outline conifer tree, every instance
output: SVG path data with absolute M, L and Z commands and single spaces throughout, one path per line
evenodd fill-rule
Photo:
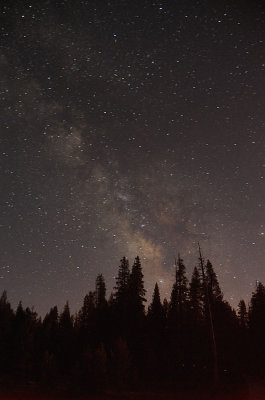
M 152 330 L 151 334 L 155 337 L 157 336 L 161 336 L 163 331 L 165 327 L 166 314 L 163 306 L 161 302 L 159 288 L 157 283 L 156 282 L 152 298 L 152 301 L 148 308 L 148 316 L 150 327 Z
M 257 374 L 264 377 L 264 371 L 265 349 L 265 343 L 264 339 L 265 335 L 265 287 L 261 282 L 257 282 L 256 289 L 253 293 L 250 301 L 249 312 L 249 321 L 250 339 L 249 343 L 250 353 L 250 358 L 252 362 L 253 367 Z
M 24 378 L 28 378 L 27 374 L 28 375 L 30 371 L 30 366 L 34 356 L 35 338 L 35 334 L 38 322 L 37 319 L 37 315 L 34 311 L 27 308 L 24 311 L 21 301 L 20 301 L 16 311 L 15 317 L 13 321 L 13 330 L 12 334 L 13 338 L 13 349 L 12 353 L 14 365 L 14 368 L 19 375 Z
M 185 266 L 179 254 L 178 258 L 175 262 L 176 269 L 175 274 L 175 281 L 172 289 L 169 307 L 168 318 L 168 332 L 169 351 L 172 358 L 172 362 L 171 369 L 174 370 L 176 366 L 185 363 L 185 354 L 187 354 L 187 328 L 186 324 L 187 320 L 186 316 L 187 306 L 187 294 L 188 294 L 186 273 Z
M 67 301 L 62 312 L 59 317 L 58 336 L 58 344 L 57 355 L 60 368 L 63 374 L 69 373 L 71 367 L 72 367 L 73 358 L 74 350 L 75 352 L 74 345 L 74 338 L 73 319 L 70 313 L 69 303 Z
M 83 305 L 79 313 L 79 319 L 80 327 L 84 328 L 88 328 L 91 317 L 95 309 L 95 294 L 91 291 L 84 297 L 83 304 Z
M 150 337 L 149 342 L 152 342 L 155 347 L 158 342 L 160 347 L 162 346 L 162 342 L 164 339 L 165 328 L 166 316 L 164 308 L 161 302 L 158 284 L 156 282 L 152 298 L 152 301 L 148 308 L 148 312 L 147 317 L 149 333 L 148 336 Z M 157 356 L 160 350 L 157 349 Z
M 193 272 L 189 288 L 189 303 L 191 312 L 193 317 L 197 320 L 199 320 L 202 316 L 203 311 L 202 308 L 202 301 L 203 297 L 202 288 L 202 284 L 199 271 L 197 267 L 195 265 Z
M 135 312 L 144 312 L 144 302 L 146 302 L 145 295 L 146 291 L 144 287 L 142 268 L 140 260 L 141 259 L 137 256 L 135 259 L 130 276 L 129 281 L 129 298 L 130 304 L 132 308 Z
M 0 368 L 0 372 L 5 372 L 5 370 L 8 370 L 10 364 L 11 342 L 10 340 L 12 324 L 14 319 L 14 313 L 12 309 L 10 304 L 7 299 L 7 293 L 8 292 L 4 291 L 0 299 L 0 357 L 1 361 Z
M 102 274 L 99 274 L 96 279 L 96 290 L 95 294 L 96 306 L 97 308 L 101 308 L 105 307 L 107 303 L 106 300 L 106 287 L 104 278 Z
M 169 302 L 166 297 L 165 299 L 164 297 L 163 304 L 163 311 L 166 319 L 168 316 L 169 311 L 170 307 Z
M 176 269 L 175 282 L 173 286 L 171 294 L 170 307 L 173 314 L 177 314 L 178 316 L 182 316 L 184 312 L 184 310 L 187 304 L 187 299 L 188 291 L 186 273 L 186 269 L 182 259 L 181 259 L 180 255 L 178 255 L 178 259 L 176 263 Z
M 1 329 L 5 329 L 7 325 L 11 325 L 10 324 L 11 319 L 13 319 L 14 314 L 11 308 L 11 306 L 7 299 L 7 293 L 8 292 L 4 291 L 1 296 L 0 299 L 0 310 L 1 320 L 2 324 Z
M 49 313 L 47 313 L 43 320 L 43 325 L 56 325 L 58 322 L 58 310 L 57 306 L 55 306 L 50 309 Z
M 10 334 L 11 325 L 14 318 L 14 313 L 12 309 L 10 304 L 7 299 L 7 293 L 8 292 L 4 291 L 1 296 L 0 301 L 0 336 L 1 340 L 3 340 L 8 339 L 8 335 Z
M 246 328 L 247 326 L 248 315 L 246 305 L 244 300 L 240 300 L 239 304 L 238 305 L 238 314 L 239 324 L 241 328 Z
M 265 333 L 265 286 L 260 282 L 258 282 L 256 288 L 255 292 L 252 295 L 250 303 L 249 312 L 249 322 L 251 329 L 256 331 L 260 333 L 261 334 Z
M 56 351 L 57 344 L 58 338 L 57 339 L 58 333 L 58 310 L 56 305 L 55 307 L 51 308 L 49 314 L 48 312 L 44 318 L 42 325 L 42 333 L 44 344 L 45 352 L 46 350 L 49 354 L 57 352 Z
M 69 304 L 68 301 L 67 301 L 61 314 L 60 313 L 59 322 L 59 328 L 65 331 L 72 330 L 73 326 L 73 318 L 71 317 Z
M 223 295 L 220 288 L 217 276 L 213 268 L 212 264 L 208 259 L 205 267 L 206 271 L 206 279 L 207 287 L 209 295 L 209 298 L 211 302 L 218 301 L 222 301 L 223 297 Z
M 77 321 L 80 351 L 83 351 L 83 349 L 95 342 L 95 335 L 96 337 L 95 329 L 96 331 L 95 323 L 96 305 L 95 296 L 94 292 L 90 291 L 84 298 L 82 307 L 78 314 Z
M 212 282 L 209 278 L 211 271 L 211 267 L 212 267 L 211 263 L 207 262 L 208 268 L 208 272 L 205 273 L 205 269 L 204 260 L 202 256 L 201 249 L 198 242 L 199 254 L 199 260 L 201 269 L 202 277 L 203 290 L 204 300 L 204 306 L 206 319 L 209 329 L 210 338 L 212 350 L 213 374 L 213 382 L 216 387 L 219 383 L 219 375 L 217 355 L 216 334 L 213 320 L 212 305 L 211 297 L 213 297 L 210 292 L 210 288 L 209 281 Z
M 156 282 L 153 294 L 152 301 L 149 307 L 148 308 L 148 314 L 149 318 L 151 318 L 160 321 L 163 314 L 163 307 L 161 302 L 158 284 Z
M 118 275 L 116 279 L 116 283 L 114 297 L 116 304 L 121 304 L 125 302 L 127 297 L 128 297 L 128 286 L 130 274 L 129 266 L 129 262 L 127 258 L 123 257 L 121 260 L 120 267 L 119 265 Z

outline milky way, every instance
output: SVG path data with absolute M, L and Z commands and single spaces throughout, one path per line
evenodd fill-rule
M 192 1 L 37 1 L 8 1 L 2 6 L 0 63 L 1 69 L 1 285 L 14 306 L 21 298 L 24 305 L 34 306 L 42 314 L 56 303 L 61 308 L 68 298 L 73 311 L 79 308 L 85 294 L 93 288 L 97 273 L 103 273 L 110 294 L 120 258 L 124 255 L 132 261 L 137 254 L 141 257 L 149 299 L 157 280 L 163 296 L 169 297 L 174 275 L 174 258 L 179 251 L 186 265 L 188 277 L 197 262 L 197 241 L 201 244 L 205 258 L 210 258 L 218 275 L 226 299 L 235 307 L 241 297 L 248 301 L 257 279 L 265 282 L 265 223 L 264 219 L 265 129 L 265 16 L 263 6 L 257 3 Z

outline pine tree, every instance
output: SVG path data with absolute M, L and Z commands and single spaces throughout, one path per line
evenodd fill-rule
M 148 308 L 148 314 L 149 318 L 151 318 L 160 321 L 163 314 L 163 307 L 161 302 L 158 284 L 156 282 L 153 294 L 152 301 L 149 307 Z
M 11 325 L 12 327 L 12 322 L 14 318 L 14 314 L 10 304 L 7 300 L 7 293 L 8 292 L 4 291 L 0 299 L 0 336 L 1 340 L 5 341 L 10 333 Z
M 37 319 L 37 315 L 34 311 L 29 309 L 30 308 L 23 309 L 22 303 L 20 301 L 16 311 L 15 317 L 13 321 L 13 349 L 12 353 L 14 365 L 14 370 L 17 375 L 24 379 L 29 379 L 31 372 L 31 368 L 32 362 L 35 356 L 36 351 L 35 344 L 35 337 L 37 326 L 39 322 Z
M 210 261 L 208 259 L 205 267 L 206 271 L 206 279 L 207 287 L 209 295 L 209 298 L 211 302 L 218 301 L 222 301 L 223 297 L 223 295 L 220 288 L 217 276 Z
M 129 301 L 133 311 L 137 313 L 138 312 L 144 312 L 144 302 L 146 302 L 145 295 L 146 291 L 144 287 L 142 268 L 140 260 L 141 259 L 137 256 L 135 259 L 130 276 L 129 281 Z
M 265 289 L 264 285 L 260 282 L 258 282 L 256 288 L 255 292 L 252 295 L 250 303 L 249 312 L 249 320 L 250 328 L 258 332 L 262 335 L 265 334 Z
M 58 337 L 58 325 L 59 321 L 57 305 L 56 307 L 51 308 L 49 314 L 48 312 L 44 318 L 42 325 L 42 335 L 44 343 L 44 349 L 50 354 L 55 354 L 57 345 Z
M 59 320 L 59 328 L 65 331 L 71 331 L 73 327 L 73 318 L 71 317 L 69 304 L 68 301 L 67 302 L 64 307 L 63 311 L 60 315 Z
M 96 307 L 99 308 L 103 308 L 105 307 L 107 303 L 106 298 L 106 287 L 104 278 L 102 274 L 99 274 L 96 279 L 96 289 L 95 293 Z
M 186 269 L 182 259 L 181 259 L 180 255 L 178 255 L 178 259 L 176 263 L 176 271 L 175 282 L 172 289 L 171 295 L 170 306 L 172 313 L 178 315 L 178 316 L 182 316 L 185 311 L 185 307 L 187 306 L 188 292 L 186 273 Z
M 265 348 L 265 343 L 264 339 L 265 335 L 265 289 L 264 285 L 259 281 L 256 286 L 256 290 L 252 294 L 250 302 L 249 311 L 249 331 L 250 335 L 249 346 L 249 352 L 253 367 L 257 374 L 264 377 L 264 370 Z
M 170 307 L 169 300 L 168 302 L 167 298 L 164 298 L 163 303 L 163 311 L 166 319 L 168 316 L 168 315 Z
M 240 300 L 237 309 L 237 331 L 234 340 L 232 340 L 233 344 L 233 348 L 231 353 L 236 355 L 236 364 L 238 369 L 244 370 L 249 370 L 250 363 L 249 352 L 249 348 L 250 340 L 248 326 L 248 314 L 246 305 L 244 300 Z M 251 352 L 253 356 L 253 352 L 251 348 Z M 231 337 L 230 340 L 231 342 Z
M 59 317 L 58 336 L 58 344 L 57 355 L 60 369 L 63 374 L 69 373 L 72 366 L 73 361 L 73 357 L 75 350 L 74 345 L 75 343 L 74 338 L 73 319 L 70 313 L 69 303 L 67 302 L 65 305 L 63 310 Z
M 83 305 L 79 313 L 79 321 L 80 327 L 84 328 L 88 328 L 89 326 L 90 320 L 92 315 L 93 315 L 95 308 L 95 293 L 91 291 L 84 297 L 83 304 Z
M 211 267 L 212 267 L 211 263 L 207 262 L 208 268 L 208 272 L 207 270 L 205 274 L 205 269 L 204 260 L 202 256 L 201 249 L 198 242 L 199 254 L 199 259 L 201 270 L 202 276 L 203 292 L 203 296 L 206 321 L 208 325 L 211 345 L 212 350 L 212 354 L 213 382 L 216 387 L 219 383 L 219 376 L 218 363 L 217 354 L 216 335 L 214 323 L 213 319 L 212 300 L 213 296 L 210 292 L 210 288 L 209 281 L 214 280 L 209 278 L 211 274 Z
M 248 315 L 246 305 L 244 300 L 240 300 L 239 304 L 238 305 L 238 316 L 239 324 L 241 328 L 246 328 L 247 326 Z
M 43 320 L 43 325 L 47 324 L 49 325 L 53 325 L 58 324 L 58 310 L 57 306 L 55 306 L 50 309 L 49 313 L 47 313 Z
M 186 364 L 186 360 L 188 348 L 187 312 L 188 300 L 188 291 L 185 265 L 184 264 L 182 259 L 179 254 L 176 263 L 176 268 L 175 281 L 172 289 L 170 301 L 170 306 L 168 316 L 169 351 L 172 362 L 171 369 L 176 372 L 180 365 Z
M 12 324 L 14 319 L 14 314 L 10 304 L 7 300 L 7 294 L 5 290 L 0 299 L 0 357 L 1 361 L 0 368 L 0 373 L 5 371 L 9 369 L 10 360 L 11 346 L 11 342 L 10 340 Z
M 152 301 L 148 308 L 148 312 L 147 317 L 149 333 L 150 341 L 153 341 L 154 345 L 161 342 L 164 338 L 165 327 L 166 317 L 164 308 L 161 302 L 158 284 L 156 282 L 153 294 Z
M 202 284 L 198 268 L 194 266 L 194 268 L 189 288 L 189 304 L 193 319 L 194 317 L 197 321 L 201 318 L 203 313 L 202 300 L 203 299 Z
M 116 277 L 116 284 L 114 296 L 115 302 L 120 305 L 125 302 L 128 295 L 128 286 L 130 274 L 129 266 L 129 262 L 127 258 L 124 256 L 121 260 L 121 263 L 119 267 L 117 279 Z
M 5 327 L 7 323 L 8 324 L 9 324 L 8 320 L 12 319 L 14 315 L 10 304 L 7 299 L 7 293 L 8 292 L 4 291 L 1 296 L 0 301 L 0 306 L 1 322 L 4 321 L 5 321 Z M 0 328 L 4 328 L 4 325 L 3 327 Z
M 79 341 L 78 339 L 79 345 L 79 351 L 83 352 L 83 349 L 90 345 L 94 344 L 96 340 L 96 322 L 95 324 L 96 308 L 95 293 L 91 291 L 84 298 L 82 307 L 78 314 L 77 321 L 78 333 Z

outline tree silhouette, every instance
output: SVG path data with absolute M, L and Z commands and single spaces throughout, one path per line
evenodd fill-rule
M 152 301 L 149 307 L 148 308 L 148 318 L 154 321 L 158 321 L 158 323 L 161 323 L 164 315 L 164 312 L 160 297 L 159 288 L 157 283 L 156 282 L 152 298 Z
M 212 264 L 208 259 L 205 267 L 206 273 L 206 280 L 208 289 L 209 297 L 209 298 L 212 303 L 217 300 L 221 301 L 223 299 L 223 295 L 221 291 L 217 276 L 213 268 Z
M 114 289 L 115 289 L 114 298 L 116 302 L 119 306 L 127 302 L 128 292 L 129 276 L 130 278 L 129 262 L 127 258 L 123 257 L 120 264 L 117 277 L 116 280 L 116 285 Z
M 249 312 L 250 341 L 251 345 L 251 349 L 250 353 L 252 356 L 252 360 L 251 360 L 255 370 L 258 375 L 264 376 L 265 349 L 265 344 L 264 340 L 265 334 L 265 286 L 261 282 L 257 282 L 256 289 L 253 293 L 250 301 Z
M 199 271 L 197 267 L 194 267 L 194 268 L 189 288 L 189 304 L 191 312 L 192 318 L 197 322 L 202 320 L 203 314 L 203 292 L 202 283 Z
M 9 302 L 7 300 L 7 293 L 8 292 L 4 291 L 1 296 L 0 301 L 0 357 L 1 361 L 0 366 L 0 373 L 5 374 L 9 374 L 12 367 L 10 356 L 12 353 L 12 344 L 10 340 L 10 337 L 12 333 L 12 329 L 14 318 L 14 313 Z
M 0 299 L 0 382 L 3 388 L 7 381 L 14 388 L 33 385 L 51 389 L 59 394 L 87 395 L 107 389 L 119 390 L 168 387 L 172 390 L 180 384 L 188 387 L 197 382 L 208 384 L 212 372 L 221 372 L 218 376 L 223 383 L 242 384 L 242 372 L 264 377 L 265 353 L 265 286 L 259 281 L 251 298 L 248 313 L 245 302 L 240 300 L 237 315 L 223 296 L 215 271 L 209 259 L 205 265 L 199 248 L 201 271 L 195 266 L 189 283 L 186 277 L 185 265 L 179 255 L 176 261 L 176 274 L 169 303 L 165 298 L 162 305 L 157 282 L 146 314 L 144 279 L 140 258 L 136 257 L 130 273 L 128 260 L 123 256 L 118 272 L 114 292 L 107 302 L 105 281 L 102 274 L 97 275 L 94 292 L 90 291 L 84 298 L 82 307 L 73 319 L 68 302 L 59 314 L 56 306 L 51 308 L 42 321 L 33 309 L 23 308 L 21 301 L 14 313 L 4 291 Z
M 96 279 L 96 290 L 95 295 L 96 307 L 99 308 L 103 308 L 105 307 L 107 303 L 106 298 L 106 287 L 104 278 L 102 274 L 99 274 Z
M 78 318 L 81 329 L 88 329 L 90 324 L 91 319 L 95 309 L 95 295 L 91 290 L 88 295 L 85 296 L 83 301 L 83 305 L 79 313 Z
M 158 284 L 156 282 L 152 298 L 152 301 L 148 308 L 147 321 L 147 325 L 148 329 L 147 331 L 148 341 L 146 345 L 147 356 L 146 363 L 146 370 L 149 370 L 148 379 L 155 382 L 162 376 L 165 371 L 164 364 L 164 356 L 166 351 L 165 346 L 166 337 L 165 336 L 165 332 L 166 316 L 164 308 L 161 302 Z
M 58 334 L 58 344 L 57 357 L 60 370 L 63 375 L 69 374 L 73 365 L 73 361 L 75 352 L 75 342 L 73 324 L 73 318 L 70 313 L 69 303 L 67 302 L 64 307 L 63 312 L 59 315 Z
M 51 386 L 55 385 L 57 370 L 57 361 L 56 357 L 59 343 L 58 329 L 59 325 L 59 319 L 57 305 L 56 307 L 51 308 L 50 312 L 46 314 L 43 321 L 41 330 L 42 346 L 42 380 L 47 384 Z
M 212 283 L 216 277 L 215 273 L 212 270 L 212 266 L 210 262 L 207 262 L 208 268 L 207 272 L 205 274 L 205 269 L 204 260 L 202 256 L 200 245 L 198 243 L 199 251 L 199 260 L 201 269 L 204 297 L 204 302 L 205 316 L 206 322 L 208 326 L 209 341 L 211 349 L 211 352 L 209 353 L 209 357 L 211 360 L 211 364 L 213 376 L 212 375 L 214 385 L 217 386 L 219 383 L 219 375 L 217 354 L 216 335 L 214 323 L 213 318 L 212 306 L 213 300 Z
M 33 366 L 35 363 L 35 355 L 37 355 L 36 348 L 36 331 L 38 327 L 40 322 L 37 318 L 37 313 L 27 307 L 24 311 L 21 301 L 20 301 L 17 308 L 13 322 L 12 330 L 11 334 L 12 346 L 12 351 L 10 355 L 13 363 L 13 372 L 17 379 L 23 379 L 27 380 L 32 375 L 33 371 Z
M 146 302 L 145 295 L 146 291 L 144 287 L 142 268 L 140 260 L 141 259 L 137 256 L 135 259 L 129 279 L 129 296 L 130 306 L 132 310 L 136 313 L 144 313 L 144 302 Z
M 265 311 L 264 313 L 265 307 L 265 289 L 264 285 L 260 282 L 258 282 L 256 288 L 255 292 L 252 295 L 250 303 L 249 314 L 249 322 L 251 329 L 257 331 L 255 332 L 260 332 L 261 336 L 265 331 Z
M 178 255 L 178 259 L 176 263 L 176 269 L 175 282 L 172 289 L 170 305 L 171 311 L 181 319 L 185 310 L 186 306 L 187 306 L 188 292 L 186 273 L 186 269 L 184 264 L 183 263 L 183 259 L 181 259 L 180 255 Z
M 239 324 L 241 328 L 245 328 L 247 327 L 248 319 L 248 315 L 246 306 L 245 301 L 241 299 L 238 305 L 238 314 Z

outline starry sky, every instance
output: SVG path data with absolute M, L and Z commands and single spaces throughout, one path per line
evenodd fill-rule
M 60 308 L 69 300 L 72 311 L 79 309 L 86 292 L 93 290 L 96 275 L 103 272 L 109 293 L 115 283 L 115 276 L 121 257 L 126 255 L 132 263 L 136 255 L 141 256 L 147 296 L 150 300 L 155 282 L 159 283 L 162 297 L 169 297 L 174 277 L 174 258 L 179 251 L 184 260 L 189 278 L 198 258 L 197 241 L 201 244 L 204 257 L 211 260 L 217 273 L 226 299 L 236 308 L 241 297 L 248 301 L 258 279 L 265 282 L 265 222 L 264 218 L 265 172 L 265 9 L 261 2 L 135 0 L 97 1 L 14 0 L 1 2 L 0 96 L 1 184 L 0 226 L 1 230 L 0 291 L 7 289 L 9 299 L 14 308 L 21 298 L 24 306 L 33 306 L 42 316 L 56 303 Z

